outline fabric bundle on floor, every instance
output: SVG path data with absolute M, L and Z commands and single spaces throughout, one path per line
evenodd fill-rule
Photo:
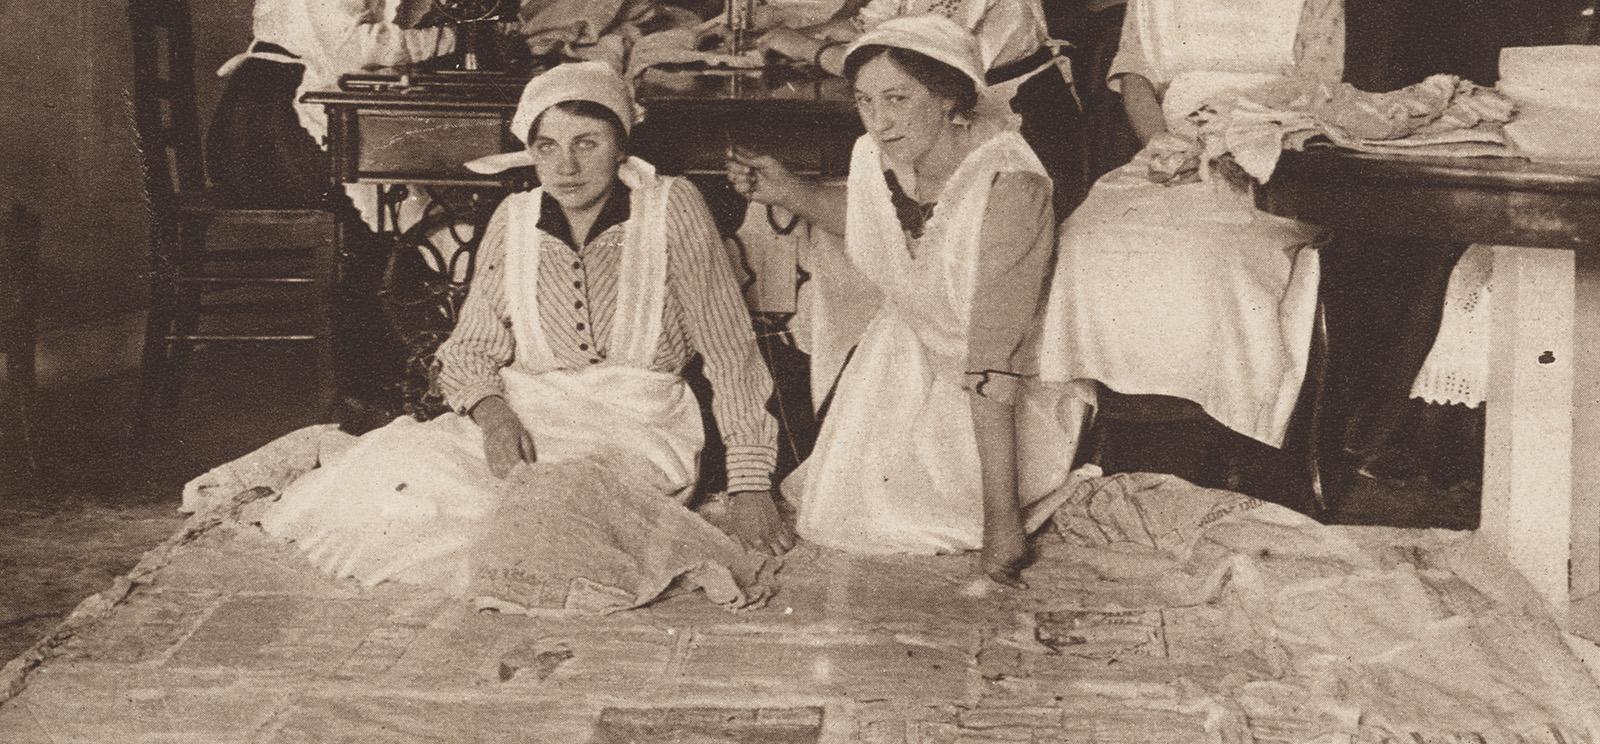
M 772 593 L 777 560 L 744 550 L 700 516 L 675 500 L 649 497 L 650 489 L 628 490 L 615 473 L 602 472 L 596 462 L 572 462 L 555 467 L 518 468 L 501 484 L 499 500 L 477 534 L 458 550 L 465 560 L 452 562 L 461 575 L 423 581 L 475 599 L 479 606 L 507 611 L 566 611 L 600 613 L 633 608 L 652 602 L 670 590 L 704 590 L 707 599 L 730 610 L 758 606 Z M 357 440 L 328 425 L 295 431 L 239 459 L 214 469 L 185 486 L 184 510 L 200 512 L 228 502 L 237 492 L 262 486 L 280 492 L 298 478 L 337 461 Z M 318 543 L 301 545 L 315 564 L 334 574 L 353 557 L 343 555 L 338 534 L 307 536 Z M 415 535 L 419 551 L 432 545 L 428 535 Z
M 1120 608 L 1203 606 L 1216 610 L 1215 624 L 1238 630 L 1237 645 L 1268 665 L 1269 678 L 1226 684 L 1194 683 L 1178 705 L 1213 710 L 1218 732 L 1232 727 L 1259 742 L 1264 720 L 1295 721 L 1292 741 L 1595 742 L 1600 735 L 1600 687 L 1566 647 L 1560 632 L 1530 587 L 1504 578 L 1515 574 L 1473 538 L 1435 532 L 1410 550 L 1362 543 L 1349 531 L 1324 526 L 1307 517 L 1236 493 L 1197 487 L 1173 476 L 1137 473 L 1082 480 L 1056 516 L 1058 531 L 1076 549 L 1072 559 L 1112 584 Z M 1462 577 L 1499 577 L 1475 585 Z

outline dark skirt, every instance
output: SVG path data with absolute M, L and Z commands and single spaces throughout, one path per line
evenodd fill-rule
M 206 138 L 206 167 L 215 191 L 231 206 L 263 208 L 324 208 L 332 210 L 346 225 L 339 280 L 334 301 L 334 376 L 341 403 L 334 416 L 356 433 L 387 421 L 398 408 L 397 394 L 405 353 L 381 311 L 378 294 L 388 257 L 387 242 L 368 229 L 345 194 L 330 187 L 330 158 L 301 125 L 292 105 L 304 70 L 297 65 L 253 58 L 247 59 L 229 76 Z
M 1083 131 L 1084 156 L 1090 182 L 1130 161 L 1139 149 L 1139 142 L 1127 119 L 1120 95 L 1106 86 L 1106 76 L 1119 49 L 1121 29 L 1126 9 L 1124 5 L 1116 5 L 1088 15 L 1072 29 L 1069 40 L 1073 43 L 1073 74 L 1082 102 L 1084 114 Z
M 252 58 L 246 59 L 228 79 L 206 137 L 206 169 L 217 191 L 232 204 L 268 208 L 291 207 L 319 207 L 327 203 L 330 159 L 301 125 L 292 106 L 304 69 L 297 65 Z
M 1055 69 L 1045 69 L 1022 84 L 1012 102 L 1012 110 L 1021 116 L 1021 135 L 1039 157 L 1054 185 L 1054 206 L 1057 219 L 1064 219 L 1083 199 L 1087 192 L 1088 179 L 1084 161 L 1082 138 L 1082 114 L 1072 88 Z

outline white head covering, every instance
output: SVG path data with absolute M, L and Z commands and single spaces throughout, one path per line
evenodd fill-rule
M 885 21 L 860 36 L 851 44 L 846 53 L 847 60 L 865 46 L 883 46 L 901 48 L 917 52 L 950 66 L 968 76 L 981 91 L 986 85 L 984 68 L 977 38 L 971 32 L 947 17 L 935 14 L 896 17 Z
M 973 116 L 978 119 L 1015 125 L 1019 122 L 1009 109 L 1010 96 L 1001 94 L 987 85 L 982 55 L 978 40 L 973 33 L 949 18 L 936 14 L 892 17 L 858 37 L 846 51 L 846 60 L 868 45 L 900 48 L 916 52 L 956 69 L 973 81 L 979 96 Z
M 517 108 L 509 126 L 513 134 L 526 144 L 535 120 L 553 105 L 567 101 L 582 100 L 600 104 L 616 114 L 627 134 L 639 120 L 639 109 L 633 102 L 631 86 L 606 63 L 595 61 L 562 64 L 532 79 L 524 89 Z M 465 164 L 468 169 L 485 174 L 497 173 L 512 168 L 534 165 L 532 155 L 524 149 L 512 152 L 478 158 Z

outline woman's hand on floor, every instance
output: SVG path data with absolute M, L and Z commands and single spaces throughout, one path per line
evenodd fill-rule
M 730 494 L 727 498 L 730 535 L 745 548 L 773 555 L 782 555 L 794 546 L 796 536 L 780 514 L 770 491 L 749 491 Z
M 500 478 L 505 478 L 518 463 L 533 463 L 538 459 L 533 438 L 504 399 L 497 396 L 490 396 L 473 407 L 471 415 L 482 431 L 485 457 L 492 474 Z

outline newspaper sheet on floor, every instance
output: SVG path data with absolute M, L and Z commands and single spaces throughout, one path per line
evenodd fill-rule
M 783 564 L 777 593 L 760 609 L 733 614 L 694 596 L 669 596 L 643 608 L 606 614 L 513 615 L 478 611 L 469 601 L 392 584 L 366 589 L 313 572 L 297 550 L 269 539 L 250 523 L 293 466 L 315 461 L 320 433 L 301 433 L 299 443 L 277 443 L 278 465 L 245 462 L 190 494 L 190 523 L 0 675 L 0 741 L 501 742 L 1009 742 L 1407 742 L 1600 742 L 1600 687 L 1568 649 L 1539 599 L 1469 533 L 1325 526 L 1271 504 L 1153 474 L 1082 478 L 1037 544 L 1028 592 L 973 583 L 974 557 L 853 557 L 802 544 Z

